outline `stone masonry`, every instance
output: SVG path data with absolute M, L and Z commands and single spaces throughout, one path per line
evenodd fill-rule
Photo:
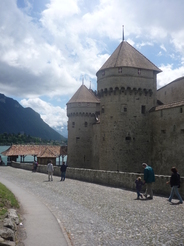
M 170 175 L 170 170 L 172 166 L 176 166 L 182 176 L 184 173 L 183 165 L 184 161 L 184 157 L 182 149 L 184 145 L 184 110 L 183 89 L 184 80 L 182 77 L 157 91 L 157 74 L 162 71 L 152 63 L 127 42 L 123 40 L 110 57 L 97 72 L 97 91 L 94 92 L 83 84 L 73 96 L 67 104 L 68 128 L 68 162 L 70 167 L 103 170 L 127 172 L 142 172 L 140 163 L 145 162 L 154 168 L 156 174 L 166 175 Z

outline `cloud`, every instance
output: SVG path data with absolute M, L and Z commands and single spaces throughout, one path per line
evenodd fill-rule
M 59 109 L 48 103 L 50 99 L 62 97 L 67 98 L 71 97 L 81 84 L 82 76 L 87 86 L 92 81 L 92 88 L 96 90 L 96 73 L 122 40 L 122 24 L 125 28 L 125 40 L 138 49 L 146 51 L 153 56 L 148 59 L 159 61 L 155 65 L 159 66 L 163 71 L 158 77 L 158 85 L 159 87 L 183 75 L 184 47 L 184 28 L 183 1 L 179 0 L 161 1 L 160 0 L 150 1 L 141 0 L 137 3 L 133 0 L 126 1 L 98 0 L 51 0 L 43 1 L 39 0 L 35 1 L 28 0 L 24 1 L 24 7 L 16 5 L 22 1 L 9 0 L 1 1 L 0 16 L 0 84 L 1 92 L 8 96 L 14 96 L 22 99 L 21 103 L 36 107 L 34 110 L 41 114 L 43 119 L 52 124 L 49 120 L 51 118 L 57 119 L 56 108 L 59 116 L 63 112 L 66 102 L 62 101 L 63 106 L 59 104 Z M 41 105 L 45 102 L 41 98 L 45 97 L 48 101 L 44 103 L 47 110 L 43 113 L 42 109 L 34 105 L 34 101 Z M 66 126 L 67 117 L 63 117 Z M 177 14 L 177 18 L 170 18 Z M 63 122 L 63 120 L 58 119 L 57 121 Z M 156 51 L 156 47 L 160 47 Z M 166 61 L 169 57 L 170 61 Z M 54 114 L 52 118 L 52 111 Z
M 182 66 L 179 67 L 175 69 L 173 69 L 173 64 L 166 64 L 168 65 L 163 65 L 159 68 L 162 70 L 162 73 L 158 74 L 157 77 L 157 87 L 158 89 L 169 83 L 178 78 L 184 76 L 184 70 Z
M 21 10 L 16 5 L 14 0 L 6 0 L 1 7 L 0 13 L 2 17 L 0 21 L 0 61 L 3 66 L 3 71 L 1 70 L 0 82 L 5 92 L 27 98 L 33 96 L 48 96 L 52 97 L 66 94 L 71 95 L 77 90 L 81 83 L 81 75 L 87 79 L 87 84 L 91 80 L 94 87 L 96 79 L 96 73 L 116 47 L 111 45 L 116 40 L 121 40 L 122 24 L 125 24 L 125 35 L 132 45 L 136 45 L 138 49 L 144 46 L 151 46 L 169 36 L 170 42 L 178 52 L 183 52 L 183 27 L 177 20 L 172 20 L 168 14 L 172 14 L 174 5 L 178 10 L 178 18 L 182 20 L 181 11 L 182 3 L 180 1 L 177 5 L 173 0 L 166 4 L 170 10 L 162 11 L 164 3 L 157 0 L 151 4 L 141 0 L 136 6 L 133 0 L 126 2 L 105 0 L 89 2 L 89 9 L 85 1 L 73 0 L 51 0 L 40 13 L 40 18 L 36 20 L 35 17 L 31 17 L 31 12 L 33 9 L 28 0 L 26 3 L 26 8 Z M 160 46 L 162 50 L 167 51 L 163 41 Z M 8 85 L 11 85 L 10 89 L 4 85 L 5 78 Z M 143 41 L 136 41 L 141 37 Z M 131 13 L 126 10 L 131 8 Z M 176 24 L 180 26 L 175 29 Z M 157 11 L 153 11 L 154 7 Z
M 51 127 L 60 131 L 62 131 L 62 128 L 66 125 L 67 119 L 66 112 L 66 108 L 62 109 L 61 107 L 57 106 L 55 107 L 49 103 L 48 103 L 44 101 L 39 98 L 33 98 L 31 99 L 24 99 L 20 101 L 20 104 L 24 107 L 30 107 L 34 110 L 39 113 L 42 119 Z
M 160 48 L 166 52 L 167 52 L 167 51 L 164 45 L 162 44 L 161 46 L 160 44 Z
M 0 61 L 4 67 L 3 71 L 4 77 L 0 77 L 0 84 L 2 84 L 4 88 L 4 80 L 6 76 L 6 82 L 12 86 L 8 89 L 13 92 L 18 91 L 15 93 L 25 97 L 32 95 L 48 95 L 52 96 L 57 95 L 60 90 L 60 95 L 68 93 L 78 88 L 79 84 L 78 77 L 74 77 L 70 69 L 69 65 L 70 61 L 66 61 L 66 54 L 55 44 L 50 44 L 47 39 L 44 39 L 44 29 L 33 23 L 33 19 L 22 12 L 13 4 L 14 1 L 6 0 L 13 5 L 8 10 L 7 5 L 3 4 L 4 9 L 1 7 L 1 12 L 5 18 L 1 18 L 0 25 L 1 26 L 0 33 L 3 35 L 0 35 Z M 8 75 L 15 73 L 13 77 Z M 12 16 L 11 18 L 7 19 L 8 16 Z M 61 89 L 65 88 L 65 90 Z

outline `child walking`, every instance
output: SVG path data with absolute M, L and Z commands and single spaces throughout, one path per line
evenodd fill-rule
M 145 184 L 141 181 L 141 177 L 138 177 L 135 182 L 136 185 L 137 199 L 139 199 L 139 197 L 143 198 L 142 194 L 140 193 L 142 188 L 142 184 L 143 185 Z

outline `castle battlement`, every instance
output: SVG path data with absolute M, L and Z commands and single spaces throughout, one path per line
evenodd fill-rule
M 78 116 L 81 117 L 79 116 L 84 117 L 95 117 L 96 114 L 94 113 L 78 112 L 74 112 L 76 113 L 72 113 L 68 114 L 68 117 L 74 117 Z
M 102 170 L 128 172 L 142 172 L 142 168 L 141 164 L 144 162 L 152 166 L 157 174 L 165 174 L 170 173 L 171 166 L 177 166 L 182 175 L 184 159 L 183 151 L 184 141 L 184 105 L 183 101 L 184 93 L 184 79 L 183 77 L 157 91 L 157 74 L 162 71 L 128 43 L 123 41 L 104 64 L 97 72 L 97 91 L 94 93 L 89 89 L 83 85 L 81 86 L 67 104 L 68 128 L 68 161 L 70 167 Z M 180 101 L 176 103 L 172 102 Z
M 153 92 L 152 89 L 140 88 L 122 87 L 112 87 L 108 88 L 105 88 L 100 90 L 97 95 L 101 98 L 101 97 L 111 95 L 117 95 L 122 94 L 127 95 L 125 94 L 134 95 L 139 95 L 152 96 Z

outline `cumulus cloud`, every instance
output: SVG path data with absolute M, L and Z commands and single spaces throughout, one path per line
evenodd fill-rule
M 20 101 L 21 105 L 26 108 L 26 107 L 30 107 L 40 114 L 41 118 L 50 126 L 55 129 L 56 129 L 61 132 L 63 127 L 66 125 L 67 119 L 66 112 L 66 108 L 62 109 L 62 108 L 58 106 L 54 106 L 44 101 L 39 98 L 34 98 L 30 99 L 24 99 Z
M 168 65 L 163 65 L 159 68 L 162 70 L 162 73 L 158 74 L 157 79 L 158 77 L 157 82 L 157 87 L 158 89 L 178 78 L 184 76 L 184 71 L 183 67 L 179 67 L 175 69 L 173 68 L 173 64 L 166 64 Z
M 92 81 L 92 88 L 96 90 L 96 73 L 122 40 L 122 24 L 125 28 L 124 38 L 132 45 L 142 51 L 146 51 L 156 63 L 163 71 L 158 77 L 158 85 L 159 87 L 168 83 L 174 79 L 183 75 L 184 47 L 184 28 L 183 1 L 179 1 L 171 0 L 166 2 L 158 0 L 150 1 L 141 0 L 136 5 L 134 0 L 125 1 L 99 0 L 50 0 L 44 1 L 45 5 L 41 4 L 41 0 L 34 1 L 28 0 L 24 1 L 25 5 L 20 8 L 21 1 L 9 0 L 4 1 L 0 0 L 1 5 L 0 12 L 0 84 L 1 92 L 8 96 L 14 96 L 22 99 L 21 103 L 34 108 L 49 125 L 56 124 L 49 121 L 50 118 L 57 119 L 55 111 L 59 110 L 57 115 L 61 115 L 65 110 L 65 101 L 62 105 L 58 104 L 60 109 L 45 101 L 45 107 L 47 111 L 43 112 L 41 108 L 35 107 L 36 103 L 42 105 L 44 102 L 41 98 L 51 99 L 60 97 L 67 98 L 71 97 L 81 84 L 81 78 L 84 77 L 87 86 Z M 61 122 L 60 127 L 67 121 L 66 117 L 60 117 L 64 120 L 55 120 Z M 179 66 L 173 65 L 178 59 Z M 177 12 L 177 18 L 170 18 L 176 14 Z M 39 8 L 34 7 L 39 4 Z M 170 60 L 166 61 L 169 56 Z M 55 114 L 51 117 L 52 112 Z

